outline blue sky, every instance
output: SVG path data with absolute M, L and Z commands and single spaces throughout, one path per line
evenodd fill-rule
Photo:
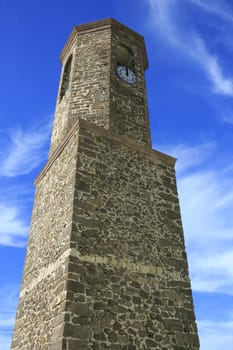
M 233 338 L 233 160 L 232 147 L 233 125 L 233 68 L 232 64 L 233 48 L 233 4 L 231 0 L 122 0 L 115 1 L 73 0 L 62 1 L 54 0 L 29 1 L 1 0 L 0 5 L 1 20 L 0 25 L 1 57 L 0 74 L 1 78 L 0 91 L 0 344 L 1 350 L 9 350 L 20 285 L 33 201 L 33 181 L 45 162 L 48 152 L 50 133 L 60 73 L 59 55 L 74 25 L 109 17 L 113 17 L 144 35 L 149 59 L 149 68 L 146 74 L 153 147 L 177 157 L 177 177 L 193 292 L 202 350 L 232 349 Z

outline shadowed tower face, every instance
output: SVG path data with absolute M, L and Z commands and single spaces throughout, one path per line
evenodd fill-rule
M 62 68 L 48 162 L 36 179 L 36 191 L 29 240 L 11 350 L 87 350 L 91 349 L 132 350 L 152 349 L 161 350 L 198 350 L 199 346 L 182 228 L 174 167 L 175 159 L 151 148 L 144 74 L 147 64 L 144 41 L 141 36 L 113 19 L 108 19 L 75 27 L 61 54 Z

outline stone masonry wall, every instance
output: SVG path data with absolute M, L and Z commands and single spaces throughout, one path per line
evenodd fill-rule
M 62 64 L 63 66 L 57 100 L 51 143 L 50 155 L 63 139 L 77 119 L 81 118 L 108 129 L 117 134 L 130 136 L 143 144 L 150 144 L 150 133 L 148 121 L 148 113 L 146 91 L 144 75 L 145 65 L 145 54 L 142 37 L 119 23 L 110 19 L 102 21 L 102 27 L 95 28 L 93 26 L 83 31 L 81 26 L 77 27 L 72 43 L 65 53 Z M 128 47 L 133 53 L 135 65 L 135 73 L 137 77 L 137 86 L 132 86 L 126 83 L 116 76 L 117 54 L 117 45 L 122 45 Z M 68 88 L 61 101 L 60 97 L 60 92 L 63 73 L 66 62 L 72 53 L 72 62 Z
M 110 72 L 111 38 L 111 29 L 107 28 L 96 32 L 78 34 L 71 49 L 64 60 L 64 65 L 70 54 L 74 55 L 73 56 L 69 87 L 61 102 L 58 93 L 51 145 L 51 154 L 78 118 L 82 118 L 109 129 L 109 93 L 110 89 L 109 80 Z
M 77 129 L 63 150 L 61 150 L 59 156 L 55 160 L 47 165 L 45 174 L 41 174 L 37 182 L 30 234 L 18 309 L 11 349 L 18 350 L 56 350 L 61 348 L 63 330 L 62 325 L 65 318 L 65 310 L 67 267 L 69 253 L 74 187 L 74 178 L 77 156 Z
M 112 134 L 108 131 L 82 120 L 80 120 L 63 144 L 51 158 L 38 178 L 29 243 L 12 345 L 11 350 L 146 350 L 150 349 L 163 350 L 198 350 L 199 346 L 189 279 L 174 171 L 174 159 L 136 143 L 130 139 Z
M 113 27 L 112 34 L 112 47 L 111 76 L 110 105 L 110 130 L 116 134 L 129 136 L 141 143 L 145 145 L 151 145 L 150 134 L 148 111 L 146 90 L 144 72 L 145 70 L 143 52 L 141 45 L 142 45 L 141 41 L 135 39 L 133 34 L 126 33 L 123 28 Z M 124 46 L 128 48 L 132 51 L 135 65 L 135 74 L 137 78 L 137 82 L 136 85 L 131 85 L 125 82 L 116 75 L 116 67 L 117 61 L 116 57 L 118 45 Z
M 64 350 L 88 349 L 133 350 L 152 349 L 161 350 L 197 350 L 199 347 L 183 236 L 174 170 L 170 159 L 142 147 L 140 152 L 130 140 L 113 138 L 96 127 L 81 123 L 80 131 L 73 218 L 72 247 L 68 269 L 67 320 L 64 327 Z

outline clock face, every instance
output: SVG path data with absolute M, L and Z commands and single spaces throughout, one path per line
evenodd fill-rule
M 118 77 L 119 77 L 124 81 L 130 84 L 135 85 L 137 81 L 137 79 L 133 71 L 131 70 L 127 67 L 120 65 L 119 64 L 116 68 L 116 72 Z

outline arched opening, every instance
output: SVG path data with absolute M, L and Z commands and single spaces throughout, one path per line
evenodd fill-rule
M 128 48 L 124 46 L 120 45 L 118 45 L 117 48 L 117 58 L 116 63 L 117 61 L 117 66 L 123 66 L 129 69 L 134 73 L 135 73 L 135 68 L 134 59 L 132 51 Z
M 69 85 L 70 77 L 71 68 L 72 60 L 72 55 L 70 55 L 65 65 L 63 73 L 62 82 L 60 92 L 60 101 L 61 101 L 67 90 Z

